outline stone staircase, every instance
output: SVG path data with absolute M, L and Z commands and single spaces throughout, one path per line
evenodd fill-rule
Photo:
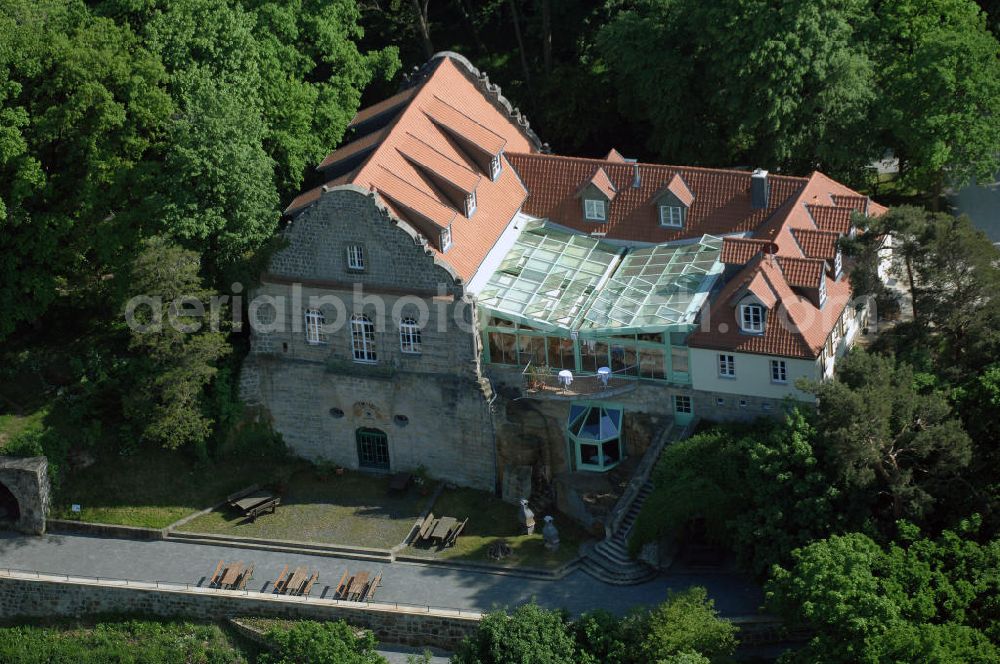
M 596 544 L 581 561 L 581 569 L 596 579 L 612 585 L 632 585 L 649 581 L 657 575 L 656 571 L 645 563 L 632 559 L 628 552 L 628 537 L 642 506 L 652 490 L 652 484 L 647 480 L 639 491 L 614 534 Z
M 652 446 L 646 451 L 631 481 L 631 485 L 616 506 L 606 524 L 606 537 L 587 551 L 581 561 L 581 569 L 596 579 L 612 585 L 634 585 L 654 579 L 658 572 L 651 566 L 641 561 L 632 559 L 628 552 L 628 539 L 641 509 L 653 488 L 650 478 L 654 467 L 666 445 L 690 436 L 697 424 L 696 419 L 683 428 L 671 426 L 664 430 Z

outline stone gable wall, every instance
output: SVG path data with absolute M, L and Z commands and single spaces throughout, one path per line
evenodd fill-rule
M 16 457 L 0 457 L 0 481 L 14 496 L 18 503 L 20 517 L 14 526 L 20 531 L 31 534 L 43 534 L 50 502 L 50 488 L 47 461 L 45 457 L 20 458 Z

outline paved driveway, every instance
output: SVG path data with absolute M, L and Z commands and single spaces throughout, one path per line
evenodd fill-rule
M 328 584 L 335 584 L 345 570 L 383 571 L 383 584 L 375 599 L 381 601 L 485 611 L 497 606 L 515 606 L 534 599 L 542 606 L 567 609 L 574 615 L 597 607 L 620 614 L 637 605 L 657 604 L 665 599 L 668 588 L 681 589 L 694 585 L 705 586 L 722 614 L 729 616 L 754 614 L 762 600 L 761 590 L 748 578 L 730 573 L 665 575 L 642 585 L 621 587 L 605 585 L 578 571 L 560 580 L 540 580 L 469 570 L 406 563 L 378 564 L 365 561 L 165 541 L 146 542 L 74 535 L 23 536 L 3 531 L 0 535 L 0 568 L 149 581 L 204 583 L 220 559 L 254 561 L 255 574 L 247 589 L 261 590 L 272 581 L 283 565 L 306 565 L 319 571 L 319 581 L 311 592 L 315 597 L 330 593 Z

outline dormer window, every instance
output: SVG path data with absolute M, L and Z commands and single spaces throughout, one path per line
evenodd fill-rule
M 468 219 L 472 217 L 476 210 L 476 193 L 477 192 L 473 191 L 466 196 L 465 205 L 465 215 Z
M 598 199 L 585 199 L 584 203 L 585 219 L 592 221 L 606 221 L 606 205 L 605 201 Z
M 763 307 L 758 304 L 745 304 L 740 306 L 740 323 L 742 331 L 747 333 L 758 334 L 763 333 L 764 329 L 764 314 Z
M 497 154 L 491 158 L 490 165 L 490 176 L 493 181 L 496 181 L 499 177 L 502 171 L 502 167 L 501 154 Z
M 659 206 L 660 224 L 661 226 L 677 228 L 683 227 L 684 208 L 682 206 L 666 205 Z
M 842 273 L 843 265 L 842 251 L 838 249 L 835 256 L 834 267 L 834 279 L 838 281 Z
M 441 251 L 447 251 L 450 247 L 452 243 L 452 239 L 451 232 L 450 228 L 446 228 L 441 230 L 439 238 L 440 243 Z

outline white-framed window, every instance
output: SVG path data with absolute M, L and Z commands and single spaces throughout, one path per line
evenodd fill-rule
M 787 383 L 787 371 L 786 362 L 783 360 L 770 360 L 771 374 L 771 380 L 775 383 Z
M 725 406 L 725 399 L 721 397 L 717 397 L 716 400 L 716 406 L 721 407 Z
M 819 290 L 819 302 L 821 308 L 825 302 L 827 298 L 826 278 L 825 275 L 821 275 L 820 279 Z
M 350 270 L 364 270 L 365 264 L 363 246 L 354 244 L 347 247 L 347 265 Z
M 399 328 L 400 340 L 400 348 L 403 353 L 418 354 L 421 352 L 421 330 L 416 320 L 409 317 L 401 320 Z
M 490 164 L 490 176 L 493 181 L 496 181 L 500 175 L 502 171 L 502 165 L 501 154 L 492 157 Z
M 838 249 L 835 256 L 834 265 L 834 279 L 837 280 L 839 279 L 842 273 L 843 266 L 843 262 L 842 251 Z
M 467 195 L 465 203 L 465 214 L 467 218 L 471 218 L 476 211 L 477 205 L 476 193 L 477 192 L 473 191 Z
M 686 395 L 675 395 L 674 398 L 675 412 L 685 414 L 690 414 L 692 411 L 691 397 Z
M 719 354 L 718 358 L 719 360 L 719 373 L 720 377 L 731 378 L 735 378 L 735 362 L 734 355 L 730 354 Z
M 740 319 L 741 323 L 741 327 L 744 332 L 757 333 L 762 333 L 764 329 L 764 318 L 763 307 L 758 304 L 746 304 L 741 306 L 741 314 Z
M 683 208 L 679 206 L 663 205 L 659 206 L 660 216 L 660 223 L 662 226 L 679 228 L 683 226 Z
M 354 361 L 359 362 L 373 363 L 377 361 L 375 342 L 375 327 L 370 318 L 361 314 L 354 314 L 351 319 L 352 350 Z
M 452 236 L 450 228 L 446 228 L 441 230 L 440 235 L 440 241 L 441 251 L 445 251 L 451 247 L 452 241 Z
M 606 221 L 606 214 L 605 201 L 598 199 L 584 199 L 585 215 L 585 219 L 593 221 Z
M 746 399 L 739 399 L 739 407 L 742 408 L 746 408 L 748 404 L 748 403 Z
M 325 323 L 325 318 L 322 312 L 318 309 L 310 309 L 305 312 L 306 340 L 308 344 L 318 344 L 323 343 L 322 327 Z

